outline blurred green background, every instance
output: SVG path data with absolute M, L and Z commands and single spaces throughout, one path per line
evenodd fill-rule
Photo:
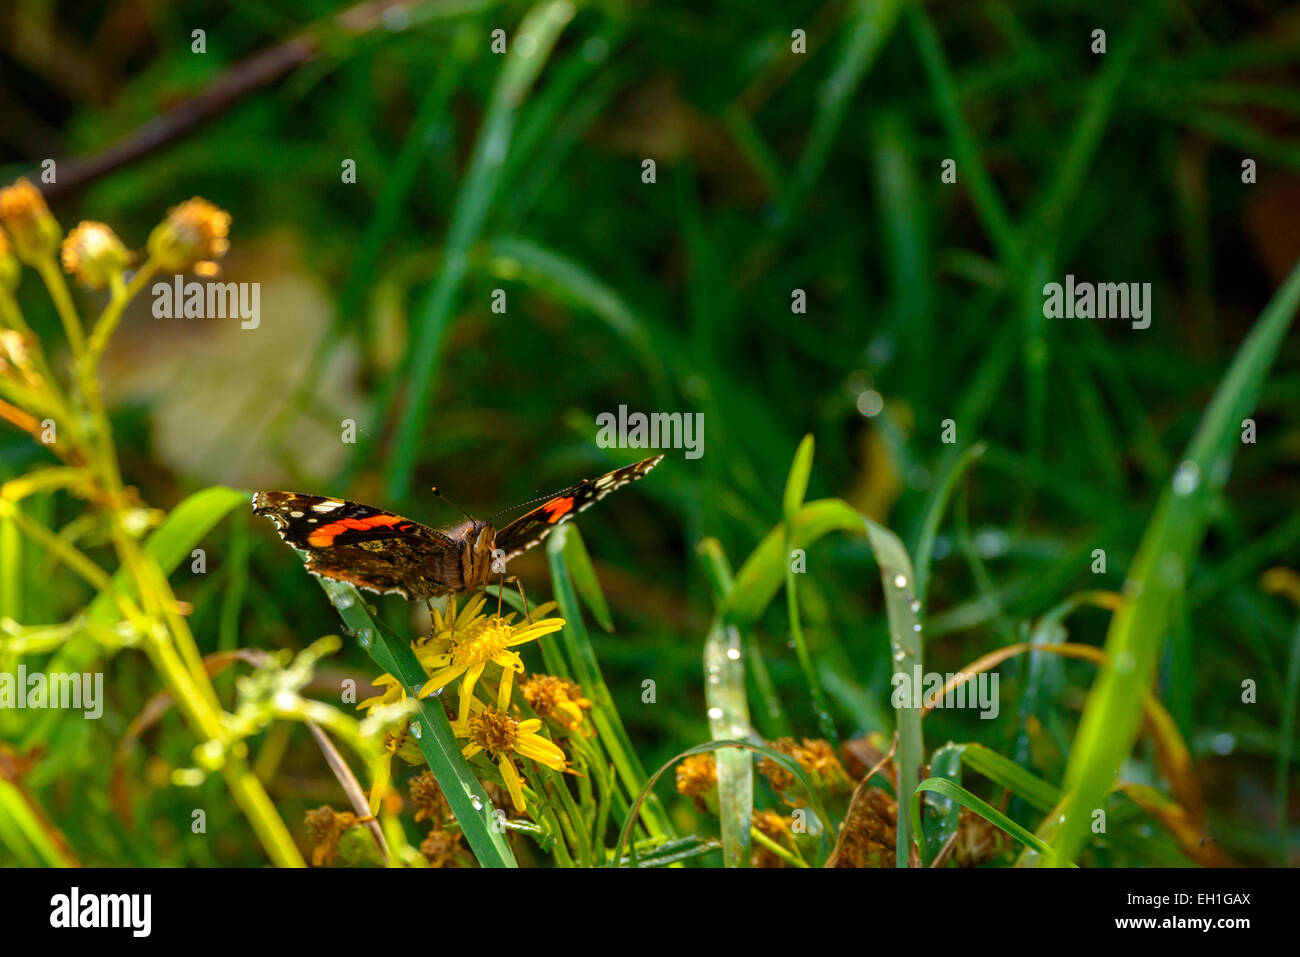
M 1237 344 L 1300 253 L 1300 11 L 1286 3 L 581 3 L 548 49 L 493 54 L 492 30 L 513 34 L 529 6 L 468 0 L 348 6 L 327 1 L 78 4 L 16 0 L 0 11 L 0 162 L 4 183 L 58 159 L 56 182 L 43 185 L 65 230 L 81 217 L 105 221 L 137 248 L 171 205 L 200 194 L 234 216 L 224 279 L 262 283 L 262 324 L 153 318 L 147 295 L 134 305 L 109 353 L 106 380 L 127 479 L 160 508 L 209 483 L 343 495 L 440 526 L 457 517 L 427 492 L 432 484 L 480 516 L 648 454 L 596 447 L 596 415 L 619 409 L 704 413 L 703 457 L 671 451 L 662 467 L 578 520 L 618 624 L 595 645 L 623 718 L 648 768 L 707 738 L 700 651 L 712 608 L 697 545 L 715 536 L 736 566 L 781 516 L 780 494 L 799 438 L 817 438 L 809 497 L 841 496 L 915 546 L 926 504 L 957 451 L 981 439 L 989 449 L 962 481 L 936 544 L 928 604 L 926 668 L 948 672 L 1005 643 L 1074 591 L 1118 588 L 1155 501 Z M 1300 351 L 1291 337 L 1257 409 L 1258 442 L 1242 446 L 1167 643 L 1157 688 L 1191 747 L 1217 842 L 1238 861 L 1277 864 L 1300 811 L 1279 823 L 1276 768 L 1297 608 L 1259 584 L 1264 569 L 1300 564 L 1296 474 L 1300 459 Z M 124 758 L 140 838 L 111 812 L 108 754 L 156 686 L 141 655 L 109 663 L 110 708 L 102 722 L 65 721 L 28 777 L 88 862 L 258 864 L 262 854 L 218 782 L 209 782 L 209 838 L 188 833 L 189 798 L 166 785 L 167 769 L 189 764 L 190 739 L 174 714 Z M 207 575 L 175 574 L 201 648 L 298 648 L 339 627 L 331 607 L 266 524 L 240 513 L 209 536 Z M 887 632 L 874 562 L 864 540 L 836 537 L 813 548 L 800 587 L 805 626 L 841 738 L 890 729 Z M 1069 274 L 1094 282 L 1150 282 L 1153 322 L 1043 319 L 1041 286 Z M 1025 747 L 1016 662 L 1002 666 L 1002 717 L 938 711 L 926 720 L 926 743 L 976 739 L 1008 754 Z M 288 822 L 340 793 L 304 730 L 275 742 L 283 764 L 268 788 Z M 76 580 L 34 559 L 4 614 L 26 624 L 63 621 L 88 597 Z M 1053 662 L 1062 679 L 1032 764 L 1057 783 L 1093 665 Z M 818 733 L 779 601 L 757 637 L 797 735 Z M 0 431 L 0 469 L 15 475 L 45 457 L 25 435 Z M 317 675 L 322 688 L 373 671 L 354 646 Z M 59 323 L 32 281 L 21 290 L 25 314 L 54 340 Z M 549 597 L 544 555 L 512 562 L 534 602 Z M 1070 619 L 1070 640 L 1099 643 L 1109 616 L 1089 608 Z M 381 617 L 404 634 L 420 626 L 405 602 L 381 599 Z M 1124 774 L 1142 781 L 1154 774 L 1142 744 Z M 77 512 L 54 498 L 41 505 L 56 528 Z M 640 703 L 643 679 L 658 682 L 658 704 Z M 1117 846 L 1098 862 L 1142 864 Z M 1258 683 L 1258 703 L 1241 703 L 1242 680 Z M 942 420 L 955 420 L 958 445 L 941 442 Z M 792 30 L 806 30 L 807 53 L 791 53 Z M 341 441 L 343 419 L 357 423 L 357 443 Z M 793 290 L 806 292 L 807 313 L 791 312 Z M 1106 550 L 1106 573 L 1091 572 L 1095 548 Z M 1106 30 L 1106 53 L 1092 53 L 1094 29 Z M 947 158 L 956 159 L 956 183 L 940 181 Z M 507 312 L 492 312 L 493 290 L 505 290 Z

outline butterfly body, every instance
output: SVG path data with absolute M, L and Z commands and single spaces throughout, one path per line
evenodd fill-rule
M 413 601 L 481 588 L 505 576 L 506 562 L 542 541 L 555 526 L 568 520 L 617 488 L 643 476 L 663 458 L 659 455 L 578 484 L 557 494 L 503 528 L 495 529 L 490 522 L 471 519 L 439 531 L 384 510 L 346 500 L 286 491 L 260 491 L 253 496 L 254 513 L 271 519 L 283 540 L 304 553 L 307 571 L 320 577 L 347 582 L 376 593 L 399 595 Z

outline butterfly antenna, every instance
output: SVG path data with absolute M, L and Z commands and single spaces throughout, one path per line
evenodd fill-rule
M 574 486 L 572 486 L 536 498 L 531 500 L 516 504 L 501 510 L 489 517 L 488 522 L 492 521 L 500 515 L 550 500 L 566 491 Z
M 459 511 L 472 521 L 475 521 L 474 517 L 467 511 L 442 494 L 436 485 L 431 488 L 432 493 L 450 506 Z

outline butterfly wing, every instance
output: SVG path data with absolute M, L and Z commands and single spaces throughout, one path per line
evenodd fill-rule
M 305 554 L 306 570 L 320 577 L 350 583 L 373 592 L 398 594 L 409 600 L 420 600 L 460 588 L 459 542 L 445 534 L 389 512 L 345 500 L 283 491 L 262 491 L 253 496 L 254 513 L 271 519 L 282 539 Z
M 522 516 L 496 533 L 496 547 L 504 552 L 506 562 L 542 541 L 554 527 L 567 521 L 613 491 L 644 476 L 662 460 L 662 454 L 607 473 L 594 479 L 585 480 L 555 495 L 543 504 Z

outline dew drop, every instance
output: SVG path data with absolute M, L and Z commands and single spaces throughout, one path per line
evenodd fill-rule
M 418 739 L 422 738 L 422 724 L 418 721 L 413 721 L 410 725 L 410 731 L 413 736 Z
M 910 610 L 914 613 L 919 613 L 922 607 L 921 603 L 919 599 L 913 599 L 909 605 Z
M 1210 742 L 1210 747 L 1216 754 L 1223 755 L 1231 754 L 1235 748 L 1236 740 L 1234 734 L 1223 732 L 1213 736 Z
M 907 577 L 900 573 L 894 577 L 893 582 L 894 586 L 900 589 L 907 587 L 908 581 Z
M 737 648 L 729 648 L 726 653 L 727 657 L 731 660 L 739 660 L 741 657 L 741 651 Z
M 1199 468 L 1194 461 L 1186 460 L 1178 465 L 1172 480 L 1172 486 L 1174 494 L 1180 496 L 1187 496 L 1195 492 L 1200 483 Z
M 368 649 L 373 645 L 374 639 L 374 633 L 372 629 L 368 628 L 362 628 L 357 631 L 356 636 L 358 642 L 363 648 Z
M 708 710 L 707 715 L 710 720 L 719 720 L 723 718 L 724 713 L 721 707 L 713 707 Z
M 481 811 L 483 808 L 483 804 L 480 798 L 476 795 L 471 794 L 470 798 L 471 804 L 476 811 Z

